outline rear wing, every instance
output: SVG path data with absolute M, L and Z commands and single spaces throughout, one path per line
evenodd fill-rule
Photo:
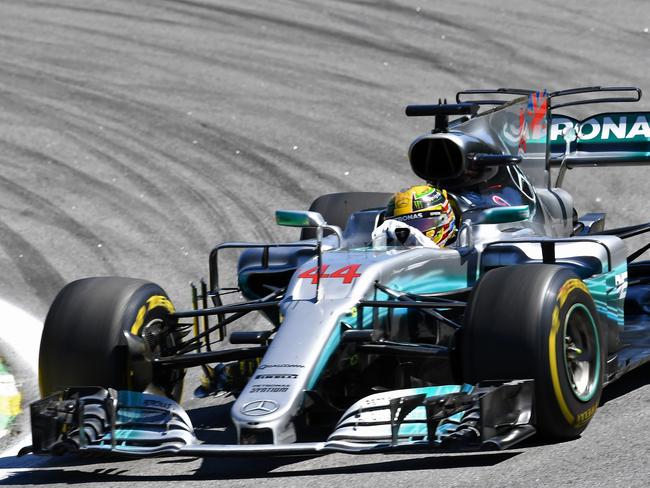
M 606 87 L 594 86 L 552 92 L 521 89 L 501 88 L 493 90 L 469 90 L 458 92 L 455 99 L 459 103 L 468 103 L 498 107 L 478 114 L 476 118 L 496 119 L 494 112 L 513 112 L 508 119 L 511 133 L 519 135 L 517 148 L 509 147 L 508 153 L 518 152 L 524 158 L 521 165 L 535 187 L 550 188 L 550 167 L 570 168 L 584 166 L 625 166 L 650 164 L 650 112 L 616 112 L 595 114 L 581 121 L 568 116 L 552 113 L 559 108 L 599 103 L 638 102 L 642 96 L 642 91 L 635 87 Z M 456 126 L 461 130 L 470 128 L 472 124 L 467 123 Z M 540 134 L 539 127 L 547 129 L 545 134 Z M 521 99 L 522 95 L 527 96 L 527 104 Z M 540 115 L 540 110 L 545 110 L 545 116 Z M 540 157 L 540 150 L 545 153 L 545 157 Z M 513 117 L 519 111 L 518 120 Z M 498 129 L 493 125 L 492 133 Z

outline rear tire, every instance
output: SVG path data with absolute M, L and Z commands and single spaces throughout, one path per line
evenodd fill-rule
M 464 382 L 473 384 L 485 380 L 535 379 L 534 415 L 537 432 L 546 438 L 563 439 L 575 438 L 584 430 L 595 413 L 601 394 L 605 368 L 606 352 L 605 336 L 598 323 L 598 318 L 592 298 L 583 282 L 571 271 L 561 266 L 541 264 L 527 264 L 490 270 L 478 283 L 471 294 L 461 335 L 461 359 Z
M 64 287 L 55 299 L 45 320 L 39 353 L 39 381 L 41 394 L 45 396 L 66 387 L 77 386 L 97 386 L 138 391 L 146 390 L 158 393 L 179 401 L 182 392 L 183 370 L 154 370 L 145 356 L 150 355 L 152 350 L 163 355 L 179 340 L 174 328 L 175 322 L 168 316 L 174 309 L 166 294 L 158 285 L 142 280 L 118 277 L 83 278 Z M 142 347 L 136 356 L 130 354 L 126 334 L 146 339 L 134 342 Z

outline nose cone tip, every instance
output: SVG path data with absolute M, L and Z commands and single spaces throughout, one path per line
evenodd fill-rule
M 254 425 L 261 427 L 276 423 L 290 415 L 290 405 L 280 399 L 258 399 L 244 398 L 240 397 L 241 401 L 235 402 L 231 411 L 231 419 L 235 424 L 248 427 Z

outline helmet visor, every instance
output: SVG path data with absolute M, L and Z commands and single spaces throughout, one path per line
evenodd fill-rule
M 391 220 L 403 222 L 419 230 L 423 233 L 439 227 L 445 224 L 447 220 L 447 215 L 438 211 L 426 211 L 422 212 L 418 212 L 392 217 Z

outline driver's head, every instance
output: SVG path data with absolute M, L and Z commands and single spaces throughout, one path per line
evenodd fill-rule
M 456 233 L 456 225 L 454 213 L 447 196 L 447 192 L 427 184 L 413 186 L 394 194 L 387 206 L 386 219 L 394 219 L 405 223 L 419 230 L 441 247 L 452 240 Z

